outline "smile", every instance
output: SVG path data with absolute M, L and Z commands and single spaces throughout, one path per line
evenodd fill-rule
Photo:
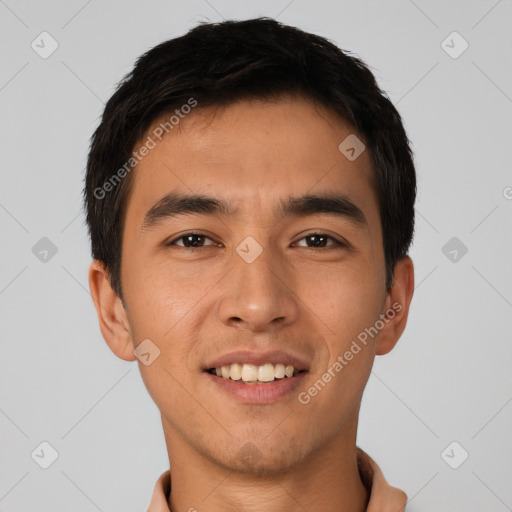
M 272 382 L 279 379 L 290 378 L 299 375 L 302 370 L 296 370 L 293 365 L 287 365 L 280 363 L 267 363 L 258 366 L 253 364 L 245 363 L 233 363 L 231 364 L 209 369 L 208 373 L 222 378 L 247 384 L 266 383 Z

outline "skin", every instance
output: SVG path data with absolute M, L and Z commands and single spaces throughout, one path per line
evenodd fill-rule
M 393 288 L 386 293 L 383 241 L 376 193 L 372 186 L 372 172 L 368 150 L 351 163 L 337 147 L 355 129 L 305 99 L 287 97 L 273 101 L 241 101 L 227 107 L 195 110 L 164 138 L 135 168 L 123 235 L 121 276 L 125 306 L 112 290 L 102 263 L 93 260 L 88 277 L 103 336 L 114 354 L 127 361 L 135 361 L 134 348 L 148 337 L 159 347 L 161 354 L 149 367 L 138 362 L 145 385 L 160 411 L 172 474 L 172 491 L 169 504 L 172 511 L 265 511 L 299 510 L 330 512 L 365 510 L 368 498 L 356 466 L 356 432 L 361 399 L 375 356 L 391 351 L 405 328 L 414 286 L 414 266 L 409 256 L 397 262 Z M 289 349 L 309 362 L 309 370 L 298 391 L 271 405 L 243 405 L 219 391 L 202 371 L 203 365 L 220 355 L 240 349 L 258 350 Z M 240 209 L 238 217 L 226 218 L 190 214 L 168 219 L 148 230 L 142 230 L 144 215 L 162 196 L 171 191 L 203 194 L 224 199 Z M 369 224 L 363 228 L 346 219 L 324 214 L 275 220 L 272 206 L 286 196 L 327 192 L 345 193 L 363 212 Z M 306 406 L 297 400 L 297 392 L 307 390 L 349 348 L 359 333 L 372 326 L 396 302 L 403 307 L 353 359 Z M 236 253 L 235 248 L 250 235 L 264 248 L 260 256 L 249 264 Z M 203 247 L 193 253 L 180 238 L 173 247 L 163 245 L 195 229 L 204 233 Z M 347 243 L 349 247 L 315 247 L 307 235 L 317 231 Z

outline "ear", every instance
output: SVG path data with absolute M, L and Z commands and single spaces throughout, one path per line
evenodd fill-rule
M 383 320 L 386 326 L 379 333 L 376 345 L 376 355 L 384 355 L 391 351 L 397 343 L 405 328 L 408 316 L 409 308 L 412 298 L 414 290 L 414 267 L 411 257 L 407 256 L 397 261 L 394 272 L 394 281 L 391 289 L 386 298 L 384 311 L 381 312 L 387 317 Z
M 103 263 L 98 260 L 93 260 L 89 268 L 89 284 L 93 300 L 97 313 L 101 332 L 105 340 L 112 351 L 117 357 L 127 361 L 135 361 L 134 348 L 126 312 L 121 299 L 113 290 L 108 277 L 108 273 Z

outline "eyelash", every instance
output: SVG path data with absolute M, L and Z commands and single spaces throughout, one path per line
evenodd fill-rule
M 342 242 L 331 236 L 321 232 L 313 232 L 309 233 L 300 239 L 299 242 L 309 237 L 316 236 L 321 236 L 329 239 L 335 242 L 331 245 L 326 247 L 303 247 L 309 249 L 315 249 L 328 250 L 331 248 L 346 248 L 349 246 L 347 244 Z M 172 246 L 178 241 L 189 236 L 197 235 L 211 240 L 213 239 L 203 233 L 195 232 L 188 232 L 164 244 L 167 246 Z M 193 251 L 203 249 L 206 247 L 213 247 L 214 244 L 208 246 L 202 247 L 195 247 L 177 246 L 184 249 L 188 249 Z

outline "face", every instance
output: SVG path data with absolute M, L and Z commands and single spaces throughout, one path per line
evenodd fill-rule
M 288 98 L 273 102 L 243 101 L 223 108 L 198 110 L 187 117 L 158 143 L 134 170 L 131 195 L 128 200 L 123 236 L 121 277 L 126 308 L 127 339 L 134 349 L 144 340 L 151 339 L 150 354 L 157 346 L 161 354 L 148 365 L 138 362 L 146 387 L 160 410 L 168 443 L 182 444 L 221 466 L 244 471 L 272 473 L 294 466 L 344 436 L 354 434 L 361 397 L 371 369 L 379 338 L 392 327 L 392 320 L 363 345 L 361 333 L 375 325 L 392 305 L 386 292 L 383 245 L 377 197 L 372 185 L 372 170 L 367 150 L 352 162 L 337 148 L 355 129 L 305 100 Z M 201 196 L 187 201 L 184 196 Z

